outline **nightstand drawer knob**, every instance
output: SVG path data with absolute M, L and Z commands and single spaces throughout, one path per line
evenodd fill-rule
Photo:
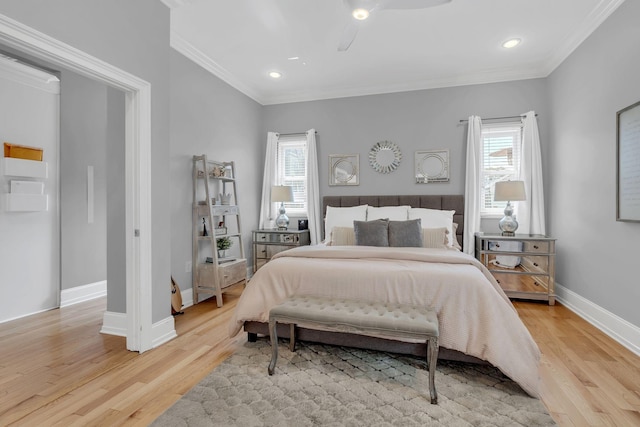
M 535 249 L 539 249 L 539 246 L 538 245 L 534 245 L 533 248 Z
M 536 267 L 540 266 L 539 265 L 539 264 L 535 262 L 532 264 Z

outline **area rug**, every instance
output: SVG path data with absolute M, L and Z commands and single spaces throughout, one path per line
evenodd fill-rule
M 541 401 L 528 396 L 518 385 L 493 367 L 439 360 L 436 374 L 438 405 L 430 404 L 426 362 L 419 358 L 364 350 L 315 344 L 299 343 L 295 354 L 289 351 L 286 340 L 280 343 L 278 362 L 273 376 L 268 376 L 267 369 L 271 356 L 271 348 L 267 337 L 245 345 L 219 366 L 151 424 L 156 427 L 197 426 L 458 426 L 556 426 Z

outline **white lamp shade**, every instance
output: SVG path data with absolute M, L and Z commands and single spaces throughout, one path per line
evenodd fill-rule
M 293 187 L 289 186 L 272 186 L 271 193 L 271 202 L 293 202 Z
M 526 200 L 525 189 L 523 181 L 500 181 L 495 183 L 494 201 L 522 201 Z

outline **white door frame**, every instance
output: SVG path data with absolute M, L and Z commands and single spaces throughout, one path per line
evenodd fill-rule
M 152 315 L 150 302 L 152 298 L 151 237 L 151 184 L 150 173 L 151 125 L 150 104 L 151 88 L 149 83 L 137 77 L 8 17 L 0 14 L 0 43 L 35 57 L 42 59 L 123 91 L 126 95 L 125 165 L 126 255 L 126 307 L 127 329 L 126 343 L 127 349 L 142 352 L 152 348 Z

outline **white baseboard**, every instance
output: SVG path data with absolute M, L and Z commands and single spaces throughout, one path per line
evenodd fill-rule
M 103 318 L 103 324 L 100 333 L 118 336 L 126 337 L 127 333 L 127 322 L 126 313 L 121 313 L 105 311 Z
M 61 292 L 60 307 L 64 307 L 101 297 L 106 296 L 107 294 L 107 280 L 97 282 L 72 288 L 62 290 Z
M 182 304 L 183 302 L 182 309 L 184 309 L 193 305 L 193 292 L 191 288 L 183 290 L 181 290 Z
M 152 348 L 157 347 L 169 341 L 177 336 L 175 329 L 175 322 L 173 316 L 170 316 L 158 322 L 154 323 L 152 326 Z
M 571 310 L 635 354 L 640 356 L 640 328 L 595 304 L 574 292 L 560 285 L 556 281 L 555 288 L 558 301 Z
M 99 333 L 125 337 L 127 336 L 127 317 L 125 313 L 119 313 L 106 311 L 103 316 L 103 325 Z M 175 324 L 173 316 L 170 316 L 162 320 L 153 324 L 151 333 L 152 339 L 152 349 L 167 342 L 176 337 Z

